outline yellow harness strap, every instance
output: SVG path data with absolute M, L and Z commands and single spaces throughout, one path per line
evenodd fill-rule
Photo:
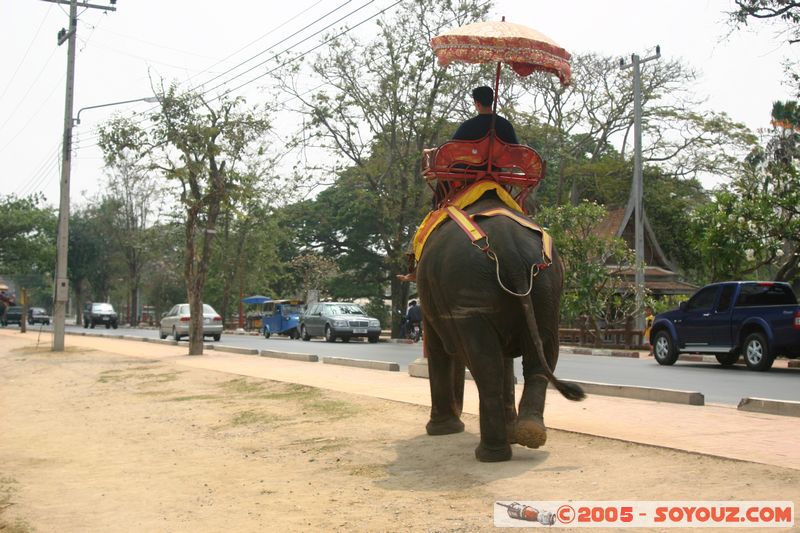
M 493 190 L 504 204 L 512 209 L 521 210 L 520 206 L 502 186 L 495 182 L 486 180 L 477 182 L 471 185 L 451 200 L 448 206 L 429 212 L 420 225 L 416 232 L 412 241 L 415 258 L 419 262 L 426 240 L 432 232 L 449 217 L 448 208 L 452 206 L 461 210 L 474 203 L 488 191 Z
M 552 251 L 553 247 L 552 238 L 543 228 L 535 223 L 527 217 L 519 213 L 503 207 L 486 210 L 475 214 L 471 218 L 479 217 L 504 216 L 538 233 L 542 236 L 542 245 L 543 261 L 537 265 L 540 269 L 545 268 L 552 263 Z

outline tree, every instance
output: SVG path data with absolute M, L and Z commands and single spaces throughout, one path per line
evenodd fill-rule
M 788 38 L 788 42 L 791 44 L 800 42 L 800 2 L 792 0 L 735 0 L 737 9 L 729 14 L 735 27 L 745 26 L 752 20 L 766 20 L 785 25 L 784 31 Z
M 115 212 L 114 206 L 98 201 L 76 211 L 70 218 L 70 226 L 68 250 L 68 276 L 77 307 L 76 323 L 81 324 L 82 305 L 87 301 L 108 301 L 113 278 L 119 277 L 115 271 L 114 255 L 117 250 L 115 240 L 110 230 L 112 218 Z
M 392 18 L 385 16 L 379 19 L 377 35 L 372 41 L 365 43 L 355 37 L 344 35 L 332 41 L 329 50 L 318 57 L 311 67 L 314 77 L 324 85 L 310 97 L 305 96 L 288 84 L 284 85 L 302 104 L 302 110 L 313 135 L 303 137 L 322 144 L 333 156 L 323 172 L 326 180 L 333 176 L 341 176 L 339 169 L 347 167 L 361 191 L 368 191 L 371 207 L 377 218 L 367 223 L 376 225 L 374 251 L 383 258 L 379 270 L 383 282 L 390 281 L 394 308 L 404 308 L 410 287 L 395 278 L 395 274 L 405 271 L 408 246 L 412 235 L 428 208 L 428 193 L 419 168 L 419 159 L 423 148 L 436 145 L 451 134 L 447 121 L 466 98 L 466 91 L 476 84 L 479 69 L 444 69 L 437 67 L 429 44 L 432 37 L 449 25 L 460 25 L 478 20 L 486 14 L 489 5 L 472 0 L 461 1 L 439 0 L 429 2 L 417 1 L 401 3 L 399 10 Z
M 551 77 L 537 75 L 509 80 L 514 123 L 536 125 L 531 132 L 540 134 L 531 138 L 524 134 L 522 140 L 541 150 L 549 166 L 551 179 L 545 181 L 541 194 L 548 195 L 555 205 L 563 204 L 569 191 L 569 200 L 575 205 L 583 196 L 581 189 L 587 176 L 621 173 L 629 177 L 633 173 L 630 166 L 634 117 L 631 71 L 620 69 L 618 59 L 592 54 L 572 56 L 573 82 L 565 88 Z M 685 178 L 697 177 L 700 172 L 726 177 L 753 145 L 755 138 L 744 126 L 734 123 L 724 114 L 696 111 L 701 103 L 689 92 L 696 73 L 679 61 L 662 59 L 642 65 L 643 143 L 644 164 L 659 165 L 662 174 Z
M 25 197 L 11 195 L 0 197 L 0 212 L 2 212 L 3 222 L 0 226 L 0 272 L 11 275 L 26 274 L 33 272 L 52 273 L 55 260 L 55 234 L 57 219 L 53 209 L 43 205 L 44 197 L 38 193 Z
M 571 323 L 586 316 L 598 334 L 601 328 L 600 323 L 612 324 L 632 315 L 635 311 L 634 287 L 623 280 L 622 273 L 633 269 L 633 253 L 621 237 L 605 238 L 597 235 L 597 226 L 607 215 L 605 208 L 595 203 L 581 202 L 578 206 L 566 205 L 540 209 L 538 220 L 548 228 L 565 268 L 564 292 L 562 299 L 562 319 Z
M 189 343 L 189 355 L 203 354 L 202 318 L 203 291 L 208 275 L 213 241 L 221 211 L 231 205 L 231 200 L 248 188 L 253 175 L 239 170 L 249 158 L 255 159 L 263 155 L 263 148 L 257 145 L 269 128 L 265 112 L 256 110 L 241 110 L 245 102 L 239 98 L 231 99 L 223 97 L 212 101 L 197 93 L 179 93 L 174 85 L 157 91 L 161 109 L 152 115 L 153 129 L 145 129 L 130 120 L 122 119 L 101 131 L 100 143 L 108 164 L 117 164 L 121 153 L 126 149 L 138 152 L 135 158 L 146 157 L 151 169 L 160 171 L 177 189 L 184 219 L 185 252 L 183 269 L 191 315 Z
M 730 190 L 716 190 L 715 202 L 699 210 L 694 217 L 693 224 L 697 237 L 697 247 L 705 262 L 710 264 L 711 280 L 734 279 L 766 274 L 780 281 L 792 282 L 800 290 L 800 125 L 794 122 L 797 118 L 792 105 L 780 103 L 773 108 L 773 128 L 769 133 L 763 146 L 756 148 L 746 159 L 738 176 L 732 181 Z

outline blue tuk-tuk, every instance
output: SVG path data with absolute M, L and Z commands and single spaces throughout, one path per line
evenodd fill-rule
M 285 299 L 283 300 L 273 300 L 264 304 L 264 313 L 262 319 L 262 333 L 266 339 L 274 334 L 288 336 L 292 339 L 296 339 L 300 338 L 299 322 L 304 309 L 304 302 L 300 300 L 295 300 Z

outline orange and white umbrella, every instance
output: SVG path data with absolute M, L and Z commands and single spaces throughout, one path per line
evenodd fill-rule
M 504 21 L 490 21 L 474 23 L 452 29 L 432 38 L 431 45 L 440 65 L 445 67 L 452 62 L 481 63 L 495 62 L 508 64 L 519 76 L 526 76 L 537 70 L 557 75 L 562 85 L 568 85 L 571 77 L 570 61 L 571 55 L 547 36 L 529 27 Z

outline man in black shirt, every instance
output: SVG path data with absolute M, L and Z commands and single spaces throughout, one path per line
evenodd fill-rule
M 493 90 L 487 86 L 482 86 L 474 89 L 472 92 L 475 108 L 479 114 L 461 124 L 452 138 L 459 140 L 477 140 L 483 138 L 490 131 L 492 118 Z M 519 144 L 513 125 L 509 121 L 502 117 L 495 115 L 495 130 L 498 138 L 507 143 L 515 144 Z

